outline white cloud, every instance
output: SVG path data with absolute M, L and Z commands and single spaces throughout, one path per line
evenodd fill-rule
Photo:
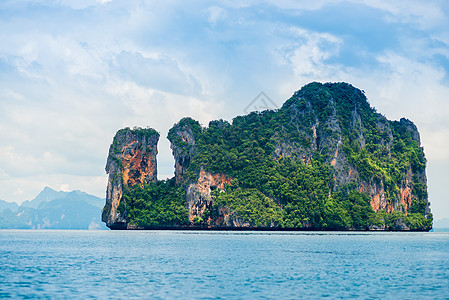
M 20 188 L 18 188 L 12 193 L 16 196 L 22 196 L 24 194 L 24 190 Z
M 66 192 L 73 190 L 74 189 L 70 189 L 70 186 L 67 184 L 62 184 L 60 185 L 58 190 Z
M 207 125 L 209 121 L 218 118 L 223 108 L 224 102 L 201 100 L 194 97 L 169 93 L 142 86 L 130 81 L 117 81 L 108 88 L 109 94 L 119 98 L 130 109 L 129 113 L 122 116 L 120 120 L 121 124 L 116 130 L 122 127 L 131 127 L 136 126 L 145 127 L 149 126 L 157 130 L 161 134 L 158 146 L 158 168 L 159 178 L 166 178 L 168 174 L 173 174 L 173 168 L 174 162 L 168 140 L 166 138 L 169 129 L 183 117 L 189 116 L 197 120 L 204 125 Z
M 297 11 L 303 13 L 309 11 L 315 11 L 327 6 L 334 7 L 347 3 L 351 3 L 354 5 L 363 5 L 377 9 L 386 12 L 384 18 L 390 22 L 395 23 L 408 23 L 423 29 L 427 29 L 441 24 L 447 22 L 446 12 L 443 9 L 440 1 L 425 1 L 425 2 L 418 0 L 398 0 L 394 1 L 384 0 L 326 0 L 304 1 L 287 0 L 281 1 L 276 1 L 268 0 L 267 2 L 274 6 Z
M 154 88 L 162 91 L 186 94 L 199 94 L 201 89 L 197 81 L 190 75 L 183 72 L 176 61 L 168 56 L 160 55 L 155 58 L 149 57 L 145 57 L 140 53 L 131 53 L 124 51 L 115 56 L 112 67 L 112 71 L 118 76 L 142 86 Z
M 77 189 L 103 196 L 106 185 L 104 167 L 108 148 L 116 131 L 126 126 L 150 126 L 161 132 L 159 154 L 160 178 L 173 173 L 173 160 L 166 137 L 168 129 L 182 117 L 191 116 L 205 125 L 212 119 L 232 117 L 241 114 L 248 103 L 261 91 L 266 92 L 278 105 L 303 85 L 311 81 L 346 81 L 365 90 L 372 105 L 392 120 L 405 116 L 418 124 L 429 163 L 429 176 L 447 176 L 433 166 L 448 163 L 449 129 L 447 68 L 432 59 L 434 55 L 449 57 L 449 27 L 444 5 L 437 1 L 301 1 L 188 2 L 134 2 L 97 0 L 85 1 L 64 1 L 33 1 L 33 6 L 41 9 L 28 9 L 29 1 L 5 1 L 0 4 L 0 90 L 0 199 L 20 201 L 33 198 L 44 186 Z M 326 7 L 337 8 L 341 5 L 363 7 L 363 12 L 376 14 L 376 21 L 386 20 L 382 32 L 407 33 L 385 37 L 395 42 L 382 44 L 376 51 L 364 38 L 364 32 L 354 34 L 334 28 L 322 26 L 324 19 L 304 21 L 302 17 Z M 356 45 L 363 45 L 362 63 L 355 63 L 350 53 L 360 54 Z M 444 202 L 442 189 L 433 185 L 432 189 L 438 203 Z M 429 177 L 429 186 L 437 181 Z
M 209 14 L 208 21 L 209 22 L 211 26 L 215 26 L 218 22 L 226 18 L 226 12 L 222 7 L 216 6 L 212 6 L 207 9 L 207 10 Z
M 293 32 L 293 38 L 296 40 L 301 40 L 304 42 L 299 42 L 295 45 L 293 45 L 293 49 L 286 53 L 286 60 L 292 65 L 295 75 L 301 77 L 305 76 L 313 78 L 322 78 L 324 72 L 328 72 L 326 63 L 326 59 L 336 55 L 339 51 L 339 47 L 342 41 L 333 35 L 325 33 L 315 33 L 297 27 L 290 30 Z
M 422 29 L 429 29 L 446 21 L 445 13 L 438 2 L 434 1 L 428 1 L 424 2 L 417 0 L 406 0 L 394 1 L 394 2 L 386 0 L 365 0 L 364 3 L 369 6 L 389 12 L 391 15 L 386 15 L 386 19 L 391 22 L 396 23 L 396 22 L 413 24 Z M 358 1 L 352 1 L 356 3 Z
M 277 7 L 280 7 L 284 9 L 296 10 L 297 11 L 317 10 L 327 5 L 337 4 L 341 2 L 344 2 L 346 0 L 324 0 L 306 1 L 286 0 L 282 1 L 270 0 L 265 1 L 265 2 Z M 257 3 L 257 1 L 252 1 L 252 5 L 253 4 Z
M 328 33 L 319 33 L 297 27 L 292 27 L 282 30 L 286 36 L 286 42 L 279 47 L 273 52 L 279 64 L 284 65 L 292 74 L 288 80 L 283 80 L 279 82 L 279 93 L 280 101 L 284 101 L 303 85 L 313 81 L 341 81 L 342 75 L 344 69 L 342 65 L 329 64 L 327 60 L 338 55 L 343 41 L 338 37 Z

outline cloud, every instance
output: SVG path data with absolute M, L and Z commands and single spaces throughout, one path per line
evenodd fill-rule
M 226 17 L 226 11 L 222 8 L 218 6 L 212 6 L 207 9 L 207 10 L 209 14 L 208 20 L 209 24 L 213 27 L 220 21 L 225 19 Z
M 447 21 L 444 10 L 444 7 L 441 6 L 441 2 L 431 1 L 424 2 L 416 0 L 412 1 L 408 0 L 402 0 L 393 2 L 381 0 L 368 0 L 364 2 L 364 4 L 371 7 L 376 8 L 389 13 L 385 17 L 386 20 L 393 23 L 406 23 L 422 29 L 428 29 L 441 24 Z
M 73 190 L 74 189 L 70 189 L 70 186 L 67 184 L 61 184 L 58 190 L 66 192 Z
M 445 96 L 449 94 L 449 42 L 448 5 L 439 1 L 334 1 L 330 0 L 306 1 L 131 2 L 127 1 L 24 1 L 0 2 L 0 137 L 0 199 L 20 201 L 32 198 L 45 186 L 79 189 L 102 196 L 105 188 L 104 166 L 108 148 L 116 131 L 126 126 L 150 126 L 161 132 L 159 152 L 159 175 L 173 174 L 173 160 L 166 136 L 168 129 L 183 116 L 192 116 L 206 126 L 211 119 L 223 118 L 230 120 L 235 116 L 243 114 L 244 109 L 262 90 L 279 106 L 296 90 L 310 81 L 346 81 L 365 90 L 371 104 L 391 119 L 406 117 L 414 121 L 418 126 L 429 163 L 429 185 L 437 203 L 443 203 L 445 193 L 434 177 L 448 178 L 437 165 L 449 164 L 449 155 L 443 150 L 448 148 L 449 108 Z
M 203 125 L 207 125 L 210 120 L 219 118 L 225 104 L 224 102 L 207 100 L 201 100 L 192 96 L 176 94 L 166 92 L 152 89 L 133 82 L 121 80 L 123 81 L 116 81 L 107 88 L 108 92 L 111 96 L 120 99 L 125 106 L 130 110 L 127 114 L 123 114 L 120 118 L 121 125 L 114 130 L 124 127 L 131 127 L 136 126 L 145 127 L 149 126 L 157 130 L 161 135 L 158 146 L 158 170 L 159 178 L 163 179 L 168 176 L 172 176 L 174 171 L 174 162 L 168 140 L 166 138 L 169 129 L 183 117 L 189 116 L 197 120 Z M 110 143 L 115 132 L 110 135 Z
M 158 55 L 155 57 L 145 57 L 140 53 L 132 53 L 123 51 L 114 57 L 111 68 L 114 73 L 118 76 L 142 86 L 148 87 L 162 91 L 188 95 L 195 94 L 200 94 L 201 90 L 198 82 L 190 75 L 183 72 L 176 61 L 168 56 Z
M 340 39 L 330 34 L 324 33 L 315 33 L 296 27 L 290 29 L 292 37 L 296 41 L 283 49 L 278 50 L 282 53 L 281 59 L 285 63 L 290 65 L 293 70 L 295 75 L 299 77 L 312 77 L 319 78 L 323 77 L 323 73 L 328 72 L 326 62 L 328 59 L 338 54 L 340 46 L 342 42 Z
M 447 22 L 446 14 L 448 7 L 444 2 L 438 1 L 429 1 L 423 2 L 419 0 L 401 0 L 392 2 L 387 0 L 327 0 L 305 1 L 296 1 L 292 0 L 282 1 L 277 1 L 269 0 L 264 2 L 283 9 L 293 10 L 295 13 L 303 15 L 310 12 L 324 10 L 329 7 L 336 13 L 328 15 L 332 18 L 335 17 L 341 17 L 341 12 L 340 8 L 351 8 L 346 12 L 350 14 L 358 11 L 361 6 L 372 8 L 382 12 L 383 20 L 393 23 L 405 23 L 421 29 L 429 29 Z M 327 20 L 319 20 L 325 22 Z M 364 24 L 359 25 L 364 26 Z
M 446 101 L 445 95 L 449 94 L 449 86 L 442 84 L 442 80 L 446 74 L 440 68 L 425 63 L 421 63 L 411 59 L 390 53 L 384 56 L 377 58 L 381 61 L 388 67 L 383 78 L 379 78 L 376 98 L 379 104 L 378 109 L 386 113 L 390 118 L 397 119 L 404 116 L 414 121 L 418 126 L 421 132 L 421 139 L 426 151 L 427 157 L 435 161 L 447 161 L 449 158 L 447 152 L 443 150 L 449 146 L 449 102 Z

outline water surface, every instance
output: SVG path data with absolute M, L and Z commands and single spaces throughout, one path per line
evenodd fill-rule
M 119 299 L 128 298 L 176 299 L 180 298 L 197 299 L 221 298 L 226 299 L 288 299 L 324 297 L 339 298 L 357 297 L 366 298 L 449 298 L 449 233 L 418 233 L 326 232 L 224 232 L 202 231 L 60 231 L 2 230 L 0 234 L 0 297 L 23 298 L 97 298 Z

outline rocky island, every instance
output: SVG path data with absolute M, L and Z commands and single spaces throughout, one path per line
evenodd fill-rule
M 223 120 L 211 121 L 207 128 L 190 118 L 184 118 L 172 127 L 168 134 L 175 161 L 175 176 L 168 180 L 157 180 L 157 145 L 160 133 L 151 128 L 122 129 L 118 131 L 110 147 L 105 171 L 109 174 L 106 202 L 101 218 L 110 229 L 157 229 L 161 228 L 210 229 L 316 230 L 403 230 L 426 231 L 431 230 L 432 222 L 427 193 L 426 162 L 417 127 L 404 117 L 399 121 L 390 121 L 370 106 L 364 92 L 346 83 L 322 83 L 313 82 L 300 89 L 277 110 L 268 110 L 234 118 L 232 123 Z

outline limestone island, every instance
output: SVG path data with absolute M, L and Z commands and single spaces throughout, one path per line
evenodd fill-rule
M 427 192 L 426 161 L 417 128 L 410 120 L 391 121 L 371 107 L 362 91 L 346 83 L 321 83 L 313 82 L 300 89 L 277 110 L 268 110 L 235 117 L 231 123 L 221 120 L 211 121 L 207 128 L 190 118 L 183 118 L 169 130 L 168 136 L 175 161 L 175 176 L 167 180 L 157 180 L 157 145 L 160 135 L 152 128 L 125 128 L 117 132 L 110 147 L 106 167 L 108 178 L 106 201 L 101 218 L 110 229 L 181 229 L 250 230 L 379 230 L 428 231 L 433 227 Z

